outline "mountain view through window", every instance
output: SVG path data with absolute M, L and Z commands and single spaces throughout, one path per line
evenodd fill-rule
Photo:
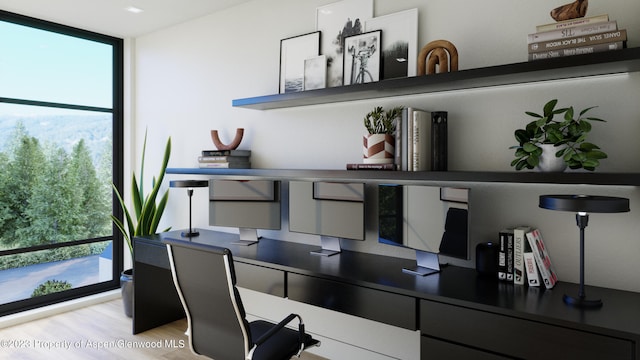
M 63 292 L 78 294 L 97 285 L 116 285 L 112 225 L 109 217 L 113 210 L 112 194 L 114 141 L 119 144 L 120 140 L 114 130 L 119 119 L 115 117 L 114 84 L 117 54 L 121 52 L 121 43 L 92 34 L 30 19 L 9 13 L 0 12 L 0 289 L 0 314 L 17 311 L 15 304 L 23 302 L 29 307 L 64 297 Z

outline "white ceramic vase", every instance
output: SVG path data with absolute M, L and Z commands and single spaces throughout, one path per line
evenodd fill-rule
M 544 150 L 540 158 L 539 164 L 537 166 L 537 170 L 541 172 L 562 172 L 566 169 L 567 165 L 562 157 L 556 157 L 555 154 L 559 151 L 566 147 L 566 145 L 562 145 L 557 147 L 552 144 L 540 144 L 539 146 Z

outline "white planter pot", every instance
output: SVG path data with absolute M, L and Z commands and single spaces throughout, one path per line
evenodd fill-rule
M 380 164 L 393 163 L 394 159 L 395 149 L 394 145 L 395 139 L 393 135 L 385 134 L 368 134 L 363 137 L 363 158 L 364 163 L 375 164 Z
M 557 147 L 552 144 L 542 144 L 538 146 L 540 146 L 543 150 L 539 163 L 537 166 L 538 171 L 543 172 L 562 172 L 566 169 L 567 165 L 562 157 L 556 157 L 555 154 L 559 151 L 566 147 L 566 145 L 562 145 Z

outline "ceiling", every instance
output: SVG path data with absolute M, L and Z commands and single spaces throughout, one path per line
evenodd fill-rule
M 0 0 L 0 9 L 7 11 L 113 36 L 122 38 L 135 37 L 193 19 L 247 2 L 252 0 Z M 139 13 L 133 13 L 125 9 L 132 6 L 144 10 Z

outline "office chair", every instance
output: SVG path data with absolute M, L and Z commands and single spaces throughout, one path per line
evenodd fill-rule
M 247 322 L 245 311 L 236 284 L 233 258 L 229 249 L 201 244 L 175 239 L 165 238 L 163 241 L 167 247 L 174 283 L 185 311 L 188 323 L 187 335 L 192 352 L 219 360 L 253 359 L 258 360 L 287 360 L 294 356 L 299 357 L 304 350 L 311 346 L 319 346 L 320 343 L 305 332 L 301 317 L 293 313 L 277 324 L 260 320 L 251 322 Z M 296 318 L 299 323 L 297 331 L 284 326 Z

